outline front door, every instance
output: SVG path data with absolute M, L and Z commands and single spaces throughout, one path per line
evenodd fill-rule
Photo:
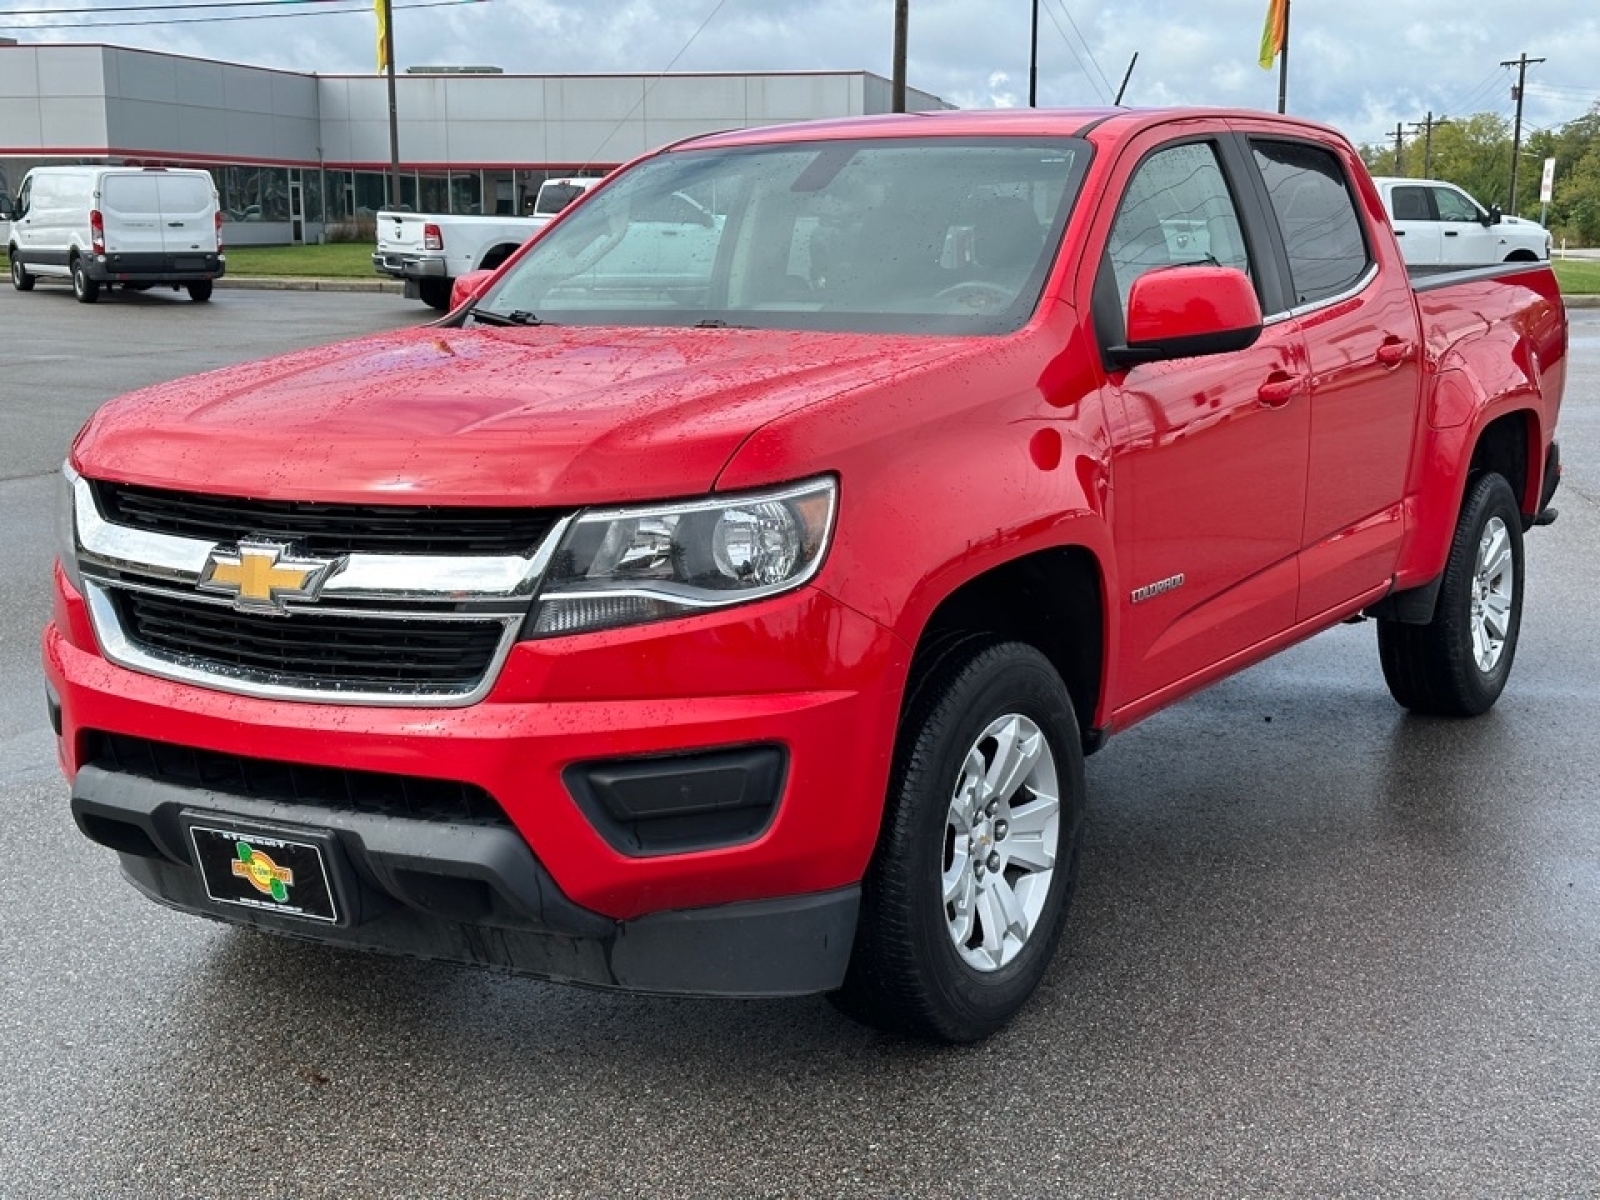
M 1113 414 L 1112 499 L 1122 620 L 1116 657 L 1121 667 L 1111 700 L 1116 709 L 1140 703 L 1289 629 L 1295 614 L 1309 431 L 1305 354 L 1299 327 L 1287 314 L 1276 313 L 1254 346 L 1242 351 L 1142 365 L 1108 375 L 1109 411 Z M 1096 332 L 1103 342 L 1122 333 L 1097 327 L 1107 306 L 1121 305 L 1113 324 L 1125 319 L 1129 290 L 1139 274 L 1169 266 L 1211 262 L 1249 274 L 1270 311 L 1272 299 L 1246 237 L 1220 142 L 1201 139 L 1155 147 L 1143 156 L 1121 196 L 1100 269 Z

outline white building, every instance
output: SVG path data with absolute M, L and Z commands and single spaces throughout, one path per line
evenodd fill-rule
M 317 241 L 385 205 L 390 156 L 387 87 L 384 77 L 305 74 L 101 45 L 0 44 L 0 192 L 10 194 L 30 167 L 53 163 L 98 163 L 199 167 L 212 170 L 234 245 Z M 889 112 L 891 82 L 864 71 L 550 76 L 495 74 L 403 74 L 396 77 L 401 203 L 426 212 L 520 212 L 545 177 L 599 173 L 663 143 L 726 128 Z M 934 96 L 907 89 L 908 109 L 950 108 Z

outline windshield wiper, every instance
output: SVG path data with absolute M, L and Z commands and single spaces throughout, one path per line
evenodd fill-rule
M 532 311 L 519 309 L 506 313 L 483 309 L 474 309 L 471 315 L 477 321 L 487 324 L 501 326 L 534 326 L 551 324 L 538 318 Z
M 746 325 L 737 325 L 722 319 L 714 318 L 706 318 L 695 323 L 693 328 L 727 328 L 748 329 L 753 327 Z

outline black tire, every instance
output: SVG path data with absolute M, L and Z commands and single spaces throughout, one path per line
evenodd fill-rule
M 185 288 L 193 302 L 201 303 L 209 301 L 213 293 L 213 282 L 209 280 L 202 280 L 188 283 Z
M 71 262 L 71 279 L 74 296 L 80 303 L 91 304 L 98 300 L 100 292 L 100 284 L 89 277 L 81 257 L 74 257 Z
M 452 285 L 452 281 L 448 279 L 421 279 L 419 283 L 419 295 L 425 304 L 437 310 L 448 311 Z
M 9 253 L 10 275 L 11 281 L 15 290 L 25 292 L 33 290 L 36 280 L 35 276 L 27 272 L 15 248 L 12 248 Z
M 1080 734 L 1066 687 L 1047 659 L 1030 645 L 981 639 L 958 644 L 924 674 L 902 719 L 879 846 L 863 886 L 862 906 L 850 965 L 842 988 L 829 998 L 848 1015 L 886 1030 L 946 1042 L 974 1042 L 1000 1029 L 1025 1005 L 1047 970 L 1060 937 L 1078 869 L 1085 791 Z M 966 941 L 958 948 L 957 911 L 946 904 L 945 880 L 960 877 L 963 860 L 981 881 L 980 861 L 993 849 L 1009 856 L 1001 869 L 989 871 L 990 886 L 1002 879 L 1011 898 L 1024 897 L 1010 855 L 1022 851 L 1023 836 L 1006 846 L 1004 822 L 995 817 L 987 830 L 1000 840 L 951 833 L 952 815 L 966 794 L 959 791 L 970 751 L 991 746 L 984 736 L 996 723 L 1020 716 L 1043 735 L 1038 762 L 1050 762 L 1059 799 L 1052 870 L 1029 894 L 1043 899 L 1012 957 L 977 967 L 971 959 L 988 945 L 984 896 L 965 892 L 971 915 Z M 1000 812 L 1021 826 L 1032 806 L 1043 804 L 1029 787 L 1016 787 Z M 1017 795 L 1024 799 L 1020 810 L 1008 804 Z
M 1402 706 L 1418 714 L 1465 717 L 1483 714 L 1498 700 L 1510 674 L 1519 635 L 1524 581 L 1522 519 L 1513 491 L 1503 475 L 1485 472 L 1471 480 L 1459 517 L 1432 620 L 1423 626 L 1382 619 L 1378 623 L 1378 643 L 1384 676 L 1393 697 Z

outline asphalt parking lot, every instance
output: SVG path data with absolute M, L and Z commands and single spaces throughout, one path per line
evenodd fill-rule
M 1476 722 L 1408 718 L 1384 690 L 1371 625 L 1343 626 L 1116 737 L 1088 766 L 1092 818 L 1069 935 L 1041 994 L 1011 1029 L 973 1049 L 931 1048 L 856 1028 L 819 999 L 762 1003 L 675 1001 L 605 994 L 265 939 L 159 909 L 119 880 L 112 855 L 74 830 L 42 702 L 37 635 L 47 616 L 55 471 L 78 424 L 103 400 L 135 386 L 298 346 L 425 321 L 430 310 L 394 296 L 221 290 L 208 306 L 158 292 L 78 306 L 63 288 L 0 294 L 0 895 L 0 1197 L 887 1196 L 1305 1196 L 1564 1197 L 1600 1195 L 1600 659 L 1594 580 L 1600 553 L 1600 311 L 1574 312 L 1559 522 L 1529 535 L 1524 630 L 1511 685 L 1496 710 Z

